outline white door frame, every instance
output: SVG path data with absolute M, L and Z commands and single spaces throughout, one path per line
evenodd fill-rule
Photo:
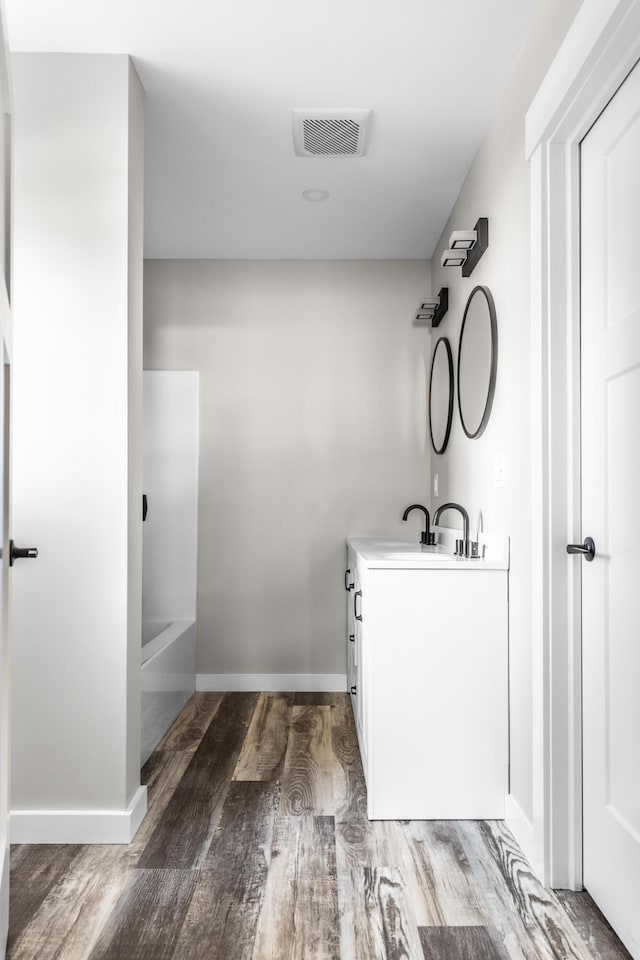
M 579 143 L 640 57 L 640 0 L 585 0 L 526 115 L 526 153 L 531 169 L 531 256 L 532 492 L 533 768 L 533 836 L 527 854 L 543 882 L 551 887 L 582 888 L 581 652 L 580 561 L 566 556 L 566 543 L 582 541 L 580 490 Z

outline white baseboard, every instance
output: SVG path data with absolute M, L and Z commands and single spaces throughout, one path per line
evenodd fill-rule
M 12 810 L 10 814 L 11 843 L 42 844 L 129 844 L 134 837 L 147 811 L 147 786 L 140 786 L 128 810 Z
M 507 794 L 505 800 L 505 821 L 538 879 L 543 883 L 542 868 L 534 827 L 512 794 Z
M 196 690 L 211 692 L 329 692 L 346 692 L 347 686 L 346 674 L 196 674 Z

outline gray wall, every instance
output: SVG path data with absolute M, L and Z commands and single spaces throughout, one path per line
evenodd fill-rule
M 347 262 L 146 261 L 144 363 L 146 369 L 197 369 L 201 372 L 198 609 L 198 673 L 344 673 L 345 665 L 344 539 L 348 535 L 418 536 L 419 518 L 414 515 L 408 525 L 400 521 L 403 506 L 428 494 L 425 394 L 429 333 L 411 326 L 418 302 L 429 290 L 429 263 L 417 261 Z
M 494 295 L 498 319 L 499 353 L 496 396 L 491 420 L 483 437 L 471 441 L 464 436 L 456 409 L 450 443 L 445 455 L 432 457 L 432 473 L 439 473 L 439 499 L 432 498 L 433 507 L 449 498 L 462 502 L 469 510 L 473 521 L 482 510 L 485 532 L 502 532 L 511 536 L 510 611 L 511 792 L 527 818 L 532 822 L 532 681 L 531 677 L 530 538 L 535 535 L 536 519 L 531 516 L 530 479 L 531 468 L 530 345 L 530 241 L 529 168 L 524 155 L 524 127 L 526 111 L 582 0 L 541 0 L 526 43 L 493 122 L 478 153 L 433 256 L 433 289 L 448 284 L 450 292 L 450 312 L 439 330 L 450 338 L 456 359 L 462 315 L 468 295 L 476 284 L 486 284 Z M 471 229 L 480 215 L 489 217 L 490 247 L 470 278 L 461 278 L 459 269 L 440 267 L 441 254 L 453 229 Z M 505 488 L 495 488 L 494 479 L 495 457 L 505 458 Z

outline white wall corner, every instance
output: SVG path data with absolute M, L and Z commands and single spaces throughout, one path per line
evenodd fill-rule
M 196 678 L 196 690 L 210 692 L 251 692 L 255 691 L 268 692 L 346 692 L 347 686 L 346 674 L 198 674 Z
M 43 844 L 127 844 L 132 841 L 147 812 L 147 786 L 140 786 L 127 810 L 12 810 L 10 816 L 10 831 L 11 843 Z
M 130 187 L 131 112 L 128 91 L 130 63 L 126 55 L 18 53 L 11 60 L 15 106 L 14 257 L 15 348 L 21 359 L 13 371 L 13 525 L 41 548 L 37 564 L 17 570 L 12 581 L 11 732 L 11 800 L 16 838 L 55 842 L 128 842 L 140 808 L 124 809 L 139 787 L 141 531 L 140 527 L 139 396 L 142 364 L 142 183 L 137 184 L 139 241 L 130 245 L 128 210 L 136 200 Z M 133 293 L 127 253 L 137 262 L 136 323 L 127 296 Z M 65 539 L 84 542 L 86 556 L 80 565 L 64 549 Z M 135 165 L 142 176 L 142 156 Z M 39 709 L 32 710 L 35 690 Z

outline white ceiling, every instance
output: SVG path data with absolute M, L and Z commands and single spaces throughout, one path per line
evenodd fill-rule
M 169 258 L 328 259 L 339 258 L 429 258 L 514 65 L 538 0 L 359 0 L 160 0 L 6 0 L 9 44 L 14 51 L 130 53 L 144 86 L 146 98 L 145 256 Z M 373 109 L 369 147 L 365 158 L 301 158 L 294 155 L 291 112 L 294 107 L 360 107 Z M 306 188 L 323 188 L 331 194 L 324 203 L 305 201 L 301 195 Z

